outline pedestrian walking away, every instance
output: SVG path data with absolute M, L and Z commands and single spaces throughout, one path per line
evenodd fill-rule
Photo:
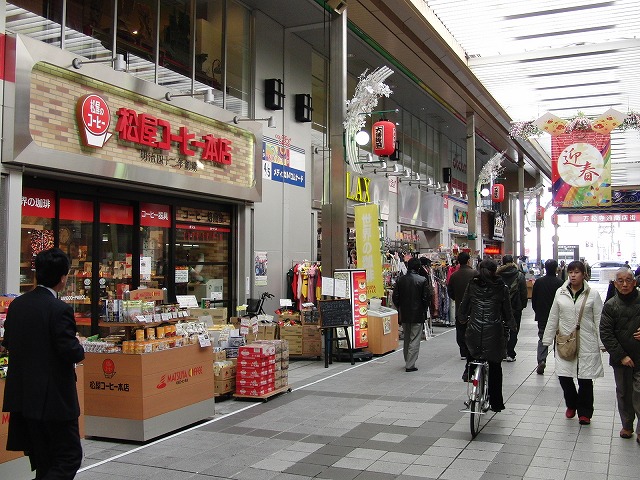
M 490 408 L 497 413 L 505 408 L 502 390 L 502 361 L 506 346 L 507 332 L 513 332 L 516 327 L 511 308 L 508 288 L 504 283 L 501 278 L 496 275 L 497 265 L 493 260 L 485 260 L 480 263 L 478 274 L 469 282 L 459 309 L 459 314 L 462 321 L 467 320 L 465 339 L 469 353 L 467 363 L 479 360 L 486 360 L 489 365 L 489 381 L 488 385 Z M 463 374 L 463 380 L 467 381 L 472 376 L 465 367 L 466 379 Z
M 614 283 L 618 293 L 603 305 L 600 326 L 600 336 L 602 343 L 609 354 L 609 363 L 613 369 L 616 386 L 616 395 L 619 414 L 622 426 L 619 436 L 623 438 L 633 438 L 635 420 L 640 421 L 640 296 L 636 284 L 635 278 L 630 269 L 623 267 L 616 272 Z M 640 432 L 635 439 L 640 445 Z M 636 423 L 637 430 L 640 423 Z
M 417 371 L 416 363 L 419 353 L 422 331 L 425 321 L 425 315 L 432 300 L 433 292 L 430 282 L 424 277 L 419 274 L 421 263 L 418 258 L 410 258 L 407 263 L 407 274 L 401 276 L 397 281 L 392 296 L 392 300 L 399 312 L 399 320 L 402 324 L 403 330 L 403 352 L 405 363 L 405 372 Z
M 576 329 L 576 325 L 580 324 L 577 332 L 578 347 L 576 357 L 570 360 L 563 359 L 558 354 L 558 346 L 555 344 L 555 371 L 563 391 L 566 407 L 565 417 L 574 418 L 577 412 L 580 425 L 590 425 L 594 410 L 593 380 L 604 375 L 601 354 L 602 345 L 600 341 L 599 328 L 602 309 L 602 301 L 597 291 L 592 291 L 588 283 L 584 280 L 585 268 L 581 261 L 571 261 L 567 267 L 568 279 L 556 292 L 542 340 L 545 346 L 553 345 L 557 330 L 563 335 L 567 335 Z M 578 383 L 578 391 L 575 386 L 574 377 Z
M 35 258 L 37 286 L 32 290 L 18 297 L 9 304 L 5 324 L 5 335 L 2 345 L 9 351 L 10 365 L 7 373 L 4 397 L 3 411 L 10 412 L 7 451 L 24 451 L 29 458 L 32 470 L 36 470 L 36 479 L 51 479 L 62 480 L 73 479 L 82 461 L 82 449 L 80 440 L 78 420 L 80 410 L 76 386 L 75 364 L 84 359 L 84 351 L 76 336 L 76 327 L 72 306 L 58 299 L 57 294 L 66 284 L 70 263 L 65 253 L 56 247 L 39 253 Z
M 454 271 L 449 279 L 447 287 L 447 294 L 454 303 L 456 334 L 456 341 L 458 345 L 461 359 L 467 360 L 468 355 L 468 351 L 465 340 L 466 322 L 466 318 L 461 321 L 459 319 L 459 308 L 469 281 L 478 273 L 469 264 L 470 258 L 469 254 L 465 252 L 461 252 L 456 259 L 459 265 L 458 270 Z
M 515 332 L 511 332 L 507 345 L 507 349 L 505 358 L 507 362 L 513 362 L 516 358 L 516 353 L 515 349 L 518 339 L 517 337 L 521 322 L 522 314 L 522 310 L 527 307 L 528 300 L 526 278 L 515 263 L 512 255 L 505 255 L 502 259 L 502 264 L 498 269 L 497 273 L 509 288 L 510 300 L 516 327 Z
M 544 374 L 548 352 L 548 347 L 542 343 L 542 339 L 556 291 L 561 287 L 563 282 L 557 276 L 557 272 L 558 264 L 556 260 L 550 259 L 545 262 L 544 266 L 546 274 L 542 277 L 536 280 L 533 285 L 531 302 L 535 315 L 535 320 L 538 325 L 538 330 L 537 363 L 536 372 L 541 375 Z

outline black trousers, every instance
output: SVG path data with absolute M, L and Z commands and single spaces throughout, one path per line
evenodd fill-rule
M 518 311 L 514 310 L 513 314 L 517 327 L 515 332 L 511 330 L 510 334 L 509 339 L 507 343 L 507 356 L 512 357 L 510 358 L 515 358 L 516 356 L 515 348 L 518 340 L 518 333 L 520 329 L 522 315 L 522 311 Z
M 81 464 L 82 458 L 82 449 L 80 440 L 78 419 L 60 422 L 50 421 L 39 421 L 27 419 L 27 428 L 32 450 L 28 453 L 32 467 L 36 472 L 36 480 L 72 480 Z
M 563 391 L 566 407 L 577 411 L 578 416 L 584 416 L 590 419 L 593 416 L 594 408 L 593 380 L 589 379 L 578 379 L 578 391 L 576 388 L 573 377 L 569 377 L 559 376 L 559 381 Z
M 467 324 L 463 324 L 457 321 L 455 322 L 456 332 L 456 341 L 459 347 L 461 357 L 468 357 L 469 355 L 468 349 L 466 345 L 465 336 Z

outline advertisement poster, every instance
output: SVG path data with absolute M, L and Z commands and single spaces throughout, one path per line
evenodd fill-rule
M 339 281 L 344 281 L 347 288 L 343 298 L 349 298 L 351 302 L 353 315 L 353 326 L 348 328 L 352 346 L 355 349 L 363 348 L 368 346 L 368 321 L 367 272 L 363 269 L 340 269 L 334 271 L 334 277 L 337 285 Z M 346 348 L 346 342 L 343 343 L 339 348 Z
M 378 225 L 378 205 L 374 204 L 360 205 L 354 207 L 355 220 L 356 242 L 357 262 L 358 268 L 366 269 L 366 281 L 368 288 L 366 294 L 367 298 L 383 298 L 384 292 L 382 270 L 382 263 L 381 246 Z
M 367 273 L 362 270 L 356 270 L 351 273 L 353 286 L 351 298 L 354 312 L 353 316 L 354 320 L 353 345 L 355 349 L 368 347 L 368 313 L 367 282 Z
M 611 140 L 610 135 L 593 132 L 575 131 L 552 137 L 552 150 L 551 154 L 552 162 L 553 205 L 559 207 L 569 207 L 606 206 L 611 204 Z
M 266 251 L 262 251 L 260 252 L 255 252 L 254 266 L 255 272 L 255 286 L 267 286 L 267 277 L 268 255 Z
M 304 188 L 306 181 L 305 163 L 306 157 L 304 150 L 291 144 L 291 138 L 286 136 L 276 136 L 279 138 L 273 139 L 265 136 L 263 139 L 263 155 L 262 178 L 289 184 L 295 186 Z

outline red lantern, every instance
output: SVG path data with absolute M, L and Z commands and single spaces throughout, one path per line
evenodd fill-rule
M 536 221 L 540 221 L 544 220 L 545 208 L 541 206 L 538 206 L 536 209 Z
M 492 187 L 492 201 L 498 203 L 503 201 L 504 199 L 504 185 L 500 184 L 494 184 Z
M 383 156 L 389 156 L 394 153 L 396 141 L 396 127 L 393 122 L 386 120 L 381 120 L 373 124 L 372 128 L 373 148 L 374 155 Z

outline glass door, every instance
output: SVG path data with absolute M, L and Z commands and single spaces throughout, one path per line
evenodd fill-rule
M 99 291 L 100 299 L 123 299 L 124 292 L 132 289 L 133 261 L 133 223 L 134 214 L 133 207 L 128 205 L 105 203 L 100 203 L 99 246 Z
M 139 284 L 148 288 L 168 288 L 168 259 L 169 235 L 171 224 L 171 207 L 167 205 L 140 203 L 140 273 Z

